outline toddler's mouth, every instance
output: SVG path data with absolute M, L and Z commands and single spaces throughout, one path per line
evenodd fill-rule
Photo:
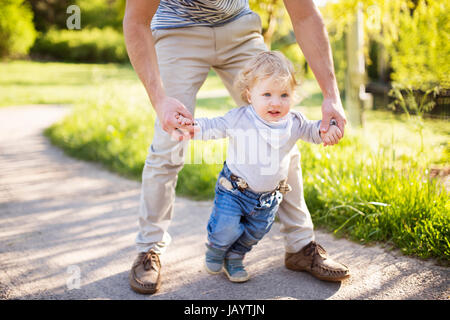
M 272 110 L 268 111 L 269 114 L 273 116 L 276 116 L 280 114 L 280 111 Z

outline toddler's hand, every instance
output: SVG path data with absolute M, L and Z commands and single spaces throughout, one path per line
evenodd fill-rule
M 194 123 L 193 121 L 187 118 L 186 118 L 180 114 L 179 114 L 175 116 L 179 124 L 185 126 L 193 125 Z
M 338 126 L 333 123 L 331 123 L 331 124 L 328 131 L 325 133 L 321 133 L 321 136 L 324 143 L 324 146 L 337 144 L 342 137 L 342 134 Z
M 175 117 L 180 125 L 183 126 L 193 126 L 193 130 L 194 129 L 191 135 L 190 134 L 190 138 L 193 138 L 196 133 L 200 132 L 200 127 L 193 121 L 192 120 L 185 117 L 180 114 L 179 114 L 175 116 Z

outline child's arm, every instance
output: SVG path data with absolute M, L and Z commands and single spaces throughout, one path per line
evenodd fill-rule
M 292 111 L 299 121 L 298 126 L 295 126 L 296 130 L 295 134 L 297 139 L 301 139 L 305 141 L 313 143 L 318 144 L 322 143 L 322 139 L 320 135 L 320 128 L 321 120 L 316 121 L 307 119 L 303 114 L 297 111 Z
M 332 144 L 331 141 L 337 143 L 342 135 L 337 125 L 336 120 L 332 119 L 330 122 L 330 128 L 328 132 L 322 135 L 320 131 L 321 120 L 316 121 L 307 119 L 302 113 L 295 111 L 294 113 L 300 121 L 297 134 L 298 138 L 308 142 L 319 144 L 323 142 L 325 146 Z

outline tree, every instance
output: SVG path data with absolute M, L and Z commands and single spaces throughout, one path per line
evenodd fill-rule
M 33 14 L 28 4 L 29 3 L 24 3 L 24 0 L 0 0 L 0 57 L 11 56 L 17 56 L 26 55 L 36 39 L 36 31 L 33 24 Z
M 386 60 L 386 68 L 393 67 L 391 76 L 394 81 L 404 87 L 412 86 L 417 89 L 421 88 L 425 90 L 437 85 L 449 88 L 450 62 L 450 29 L 449 2 L 436 0 L 367 0 L 363 1 L 355 0 L 347 0 L 338 2 L 328 2 L 322 11 L 330 36 L 331 41 L 335 43 L 341 41 L 353 18 L 352 15 L 358 3 L 362 3 L 365 24 L 364 29 L 368 40 L 365 50 L 366 60 L 370 65 L 369 48 L 368 43 L 377 43 L 380 52 L 385 52 L 385 56 L 380 57 Z M 336 66 L 346 68 L 344 64 Z M 342 72 L 336 72 L 342 76 Z M 342 77 L 339 81 L 343 83 Z
M 54 27 L 58 29 L 62 29 L 66 28 L 66 22 L 67 16 L 66 9 L 72 4 L 74 4 L 74 1 L 68 0 L 27 0 L 31 5 L 34 15 L 34 24 L 37 30 L 43 32 L 47 31 L 50 27 Z
M 262 33 L 266 46 L 270 49 L 272 44 L 272 40 L 279 22 L 278 21 L 284 17 L 286 13 L 282 0 L 266 0 L 260 1 L 254 0 L 250 0 L 249 3 L 251 9 L 257 13 L 258 13 L 261 18 L 262 22 Z

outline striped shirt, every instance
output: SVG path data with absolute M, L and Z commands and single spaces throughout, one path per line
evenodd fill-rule
M 247 0 L 161 0 L 158 8 L 152 20 L 151 25 L 151 30 L 193 26 L 207 26 L 212 27 L 219 26 L 232 21 L 244 15 L 252 12 L 250 8 Z

